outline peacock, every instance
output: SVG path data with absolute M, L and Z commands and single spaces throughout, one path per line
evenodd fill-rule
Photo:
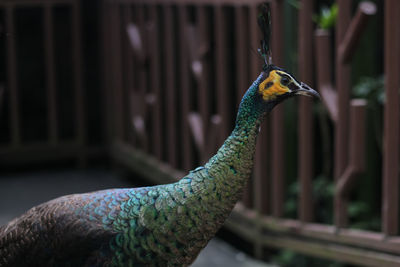
M 287 98 L 298 95 L 319 97 L 318 93 L 283 69 L 274 65 L 265 58 L 265 64 L 261 73 L 245 93 L 239 106 L 234 129 L 217 152 L 206 164 L 191 171 L 177 182 L 168 184 L 147 187 L 105 190 L 88 193 L 63 196 L 32 208 L 24 214 L 0 228 L 0 266 L 189 266 L 222 225 L 239 199 L 252 171 L 256 141 L 261 122 L 273 108 Z M 266 58 L 267 52 L 262 44 L 261 54 Z

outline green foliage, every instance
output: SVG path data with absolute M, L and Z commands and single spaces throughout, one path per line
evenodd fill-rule
M 358 201 L 357 202 L 353 202 L 349 204 L 348 208 L 348 212 L 349 218 L 352 223 L 350 224 L 351 228 L 363 229 L 375 231 L 379 231 L 380 229 L 380 218 L 374 216 L 369 205 L 364 202 Z
M 291 6 L 297 9 L 301 8 L 300 7 L 300 3 L 299 0 L 286 0 L 287 3 Z
M 312 18 L 314 22 L 318 25 L 319 28 L 324 29 L 330 29 L 334 27 L 335 26 L 338 12 L 338 7 L 337 3 L 333 3 L 330 7 L 324 6 L 321 9 L 320 14 L 314 14 Z M 301 8 L 301 4 L 299 0 L 286 0 L 286 3 L 296 9 L 300 9 Z
M 333 204 L 334 188 L 334 184 L 332 180 L 325 176 L 319 175 L 313 182 L 313 190 L 314 206 L 314 210 L 315 214 L 314 215 L 317 222 L 327 223 L 329 224 L 333 222 Z
M 369 105 L 377 105 L 375 104 L 382 105 L 384 102 L 384 79 L 383 75 L 378 77 L 362 77 L 357 85 L 354 86 L 353 91 L 353 95 L 358 98 L 363 98 L 368 100 Z
M 316 221 L 319 222 L 328 224 L 332 223 L 332 204 L 334 192 L 334 188 L 333 181 L 327 177 L 321 175 L 313 180 L 313 186 L 312 193 L 314 201 L 314 206 Z M 300 190 L 298 181 L 297 181 L 289 185 L 288 190 L 288 198 L 285 204 L 285 212 L 286 216 L 291 217 L 295 217 L 298 209 L 298 198 Z
M 338 6 L 336 3 L 332 4 L 330 8 L 328 7 L 323 7 L 321 10 L 319 15 L 315 15 L 313 16 L 313 20 L 317 23 L 318 27 L 322 29 L 330 29 L 334 27 L 335 26 L 338 12 Z
M 316 222 L 326 224 L 333 224 L 333 204 L 334 190 L 335 190 L 333 181 L 324 175 L 320 175 L 313 180 L 313 187 L 312 189 L 314 217 Z M 367 203 L 360 201 L 353 201 L 348 204 L 348 214 L 350 222 L 350 228 L 354 228 L 368 230 L 374 230 L 378 231 L 380 228 L 380 221 L 379 217 L 375 216 L 371 208 Z M 295 217 L 299 208 L 298 205 L 298 198 L 300 190 L 299 184 L 297 181 L 289 185 L 288 190 L 288 197 L 284 207 L 285 209 L 285 215 L 288 217 Z

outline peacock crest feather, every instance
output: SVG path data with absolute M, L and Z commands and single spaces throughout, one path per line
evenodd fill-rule
M 257 19 L 258 25 L 261 31 L 262 37 L 260 41 L 260 47 L 258 50 L 260 54 L 264 61 L 263 70 L 267 71 L 269 66 L 272 65 L 272 55 L 270 42 L 271 32 L 271 15 L 269 5 L 265 3 L 260 5 L 259 10 L 260 8 L 259 14 Z

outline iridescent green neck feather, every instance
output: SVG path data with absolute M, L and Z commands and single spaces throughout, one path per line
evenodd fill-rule
M 264 102 L 258 90 L 259 85 L 265 78 L 265 73 L 262 73 L 246 92 L 240 104 L 235 126 L 234 130 L 217 153 L 205 166 L 209 171 L 211 176 L 219 180 L 227 182 L 234 187 L 234 197 L 229 198 L 230 205 L 234 205 L 239 198 L 246 182 L 250 175 L 253 165 L 253 160 L 255 149 L 257 136 L 259 131 L 260 125 L 267 113 L 273 108 L 274 104 L 269 104 Z
M 156 261 L 161 264 L 182 266 L 190 264 L 201 250 L 215 234 L 227 218 L 236 202 L 240 199 L 244 187 L 250 175 L 252 167 L 257 135 L 262 121 L 266 114 L 272 107 L 263 101 L 258 91 L 258 85 L 266 78 L 263 72 L 247 91 L 240 105 L 235 127 L 232 133 L 217 152 L 204 167 L 200 167 L 191 172 L 177 183 L 147 188 L 138 198 L 142 203 L 145 199 L 146 205 L 123 205 L 123 214 L 132 214 L 132 208 L 139 217 L 134 223 L 130 220 L 113 223 L 114 230 L 121 231 L 112 246 L 115 253 L 114 261 L 115 265 L 123 265 L 130 261 L 150 264 Z M 131 230 L 123 230 L 127 225 L 131 225 Z M 134 195 L 138 196 L 139 193 L 136 188 Z

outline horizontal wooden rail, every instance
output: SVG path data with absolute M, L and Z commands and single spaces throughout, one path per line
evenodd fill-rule
M 290 249 L 297 252 L 311 256 L 325 258 L 352 264 L 356 264 L 364 266 L 399 266 L 400 262 L 400 256 L 397 255 L 359 246 L 352 244 L 347 244 L 340 242 L 334 242 L 341 239 L 336 237 L 336 240 L 332 240 L 331 236 L 335 236 L 334 231 L 325 235 L 331 238 L 328 242 L 320 238 L 310 238 L 308 230 L 303 235 L 302 227 L 297 228 L 297 233 L 292 227 L 291 231 L 285 231 L 286 229 L 281 226 L 286 224 L 287 220 L 273 218 L 273 223 L 266 217 L 259 217 L 252 211 L 245 208 L 239 204 L 235 208 L 229 218 L 224 225 L 247 241 L 260 243 L 267 247 L 281 248 Z M 311 233 L 318 236 L 325 236 L 324 231 L 313 230 Z M 365 244 L 376 242 L 375 238 L 368 238 L 362 242 Z M 342 234 L 346 237 L 342 239 L 353 239 L 351 232 L 350 235 Z M 306 224 L 302 224 L 303 227 L 313 227 L 313 225 Z M 274 225 L 279 225 L 280 228 L 284 228 L 281 232 Z M 381 241 L 382 246 L 386 246 L 386 241 Z M 394 240 L 395 246 L 398 245 L 398 240 Z M 393 247 L 394 244 L 387 244 L 387 246 Z M 259 220 L 263 221 L 260 229 L 260 225 Z M 320 225 L 315 225 L 316 229 Z

